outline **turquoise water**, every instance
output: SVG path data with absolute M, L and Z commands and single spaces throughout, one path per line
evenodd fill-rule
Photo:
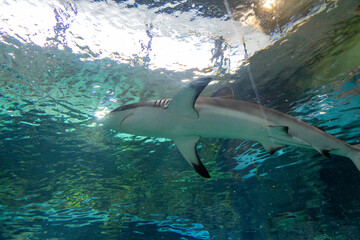
M 360 144 L 360 22 L 358 1 L 304 1 L 291 7 L 282 2 L 261 7 L 262 1 L 251 3 L 195 1 L 165 3 L 161 1 L 93 1 L 46 2 L 1 1 L 0 50 L 0 239 L 286 239 L 357 239 L 360 233 L 360 173 L 349 159 L 337 156 L 327 159 L 313 150 L 288 147 L 271 156 L 258 143 L 239 140 L 217 139 L 201 139 L 198 152 L 212 177 L 209 181 L 198 176 L 182 157 L 171 140 L 128 135 L 107 130 L 101 124 L 101 116 L 123 104 L 171 97 L 193 77 L 211 74 L 217 82 L 204 90 L 206 96 L 224 86 L 232 86 L 237 99 L 256 102 L 289 114 L 318 127 L 351 144 Z M 257 99 L 249 77 L 254 79 L 260 99 Z

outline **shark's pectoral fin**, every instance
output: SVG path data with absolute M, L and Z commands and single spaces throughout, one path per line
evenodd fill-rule
M 211 97 L 219 97 L 223 98 L 234 99 L 234 93 L 232 88 L 230 87 L 226 87 L 222 88 L 217 91 L 213 94 L 212 93 Z
M 279 150 L 287 146 L 283 145 L 281 145 L 268 142 L 260 142 L 263 147 L 265 148 L 268 153 L 272 155 Z
M 198 118 L 198 114 L 194 108 L 194 105 L 196 100 L 205 87 L 210 83 L 212 79 L 208 77 L 206 78 L 201 78 L 191 82 L 183 88 L 172 98 L 171 102 L 167 105 L 167 110 L 176 112 L 179 115 L 186 116 L 184 117 Z
M 211 178 L 208 172 L 205 167 L 200 160 L 196 151 L 196 145 L 200 137 L 182 137 L 184 138 L 179 138 L 173 139 L 174 142 L 180 152 L 189 164 L 194 168 L 197 173 L 203 177 L 207 178 Z

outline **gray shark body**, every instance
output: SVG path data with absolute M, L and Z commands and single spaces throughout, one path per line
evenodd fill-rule
M 256 104 L 232 99 L 233 95 L 230 88 L 221 89 L 211 97 L 198 97 L 211 80 L 211 78 L 201 78 L 190 83 L 176 94 L 173 99 L 167 99 L 136 103 L 122 106 L 112 111 L 105 120 L 105 125 L 117 131 L 144 136 L 169 138 L 173 140 L 181 153 L 189 163 L 202 177 L 210 178 L 209 173 L 201 162 L 196 151 L 196 144 L 200 138 L 221 138 L 240 139 L 256 141 L 262 144 L 267 151 L 271 154 L 288 145 L 307 148 L 313 148 L 329 158 L 331 153 L 351 158 L 360 171 L 360 150 L 359 145 L 350 145 L 331 135 L 296 118 L 272 109 Z

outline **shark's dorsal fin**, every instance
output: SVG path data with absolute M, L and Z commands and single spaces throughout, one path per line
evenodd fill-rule
M 198 114 L 194 108 L 194 105 L 196 100 L 205 87 L 210 83 L 212 79 L 209 77 L 205 77 L 207 78 L 201 78 L 193 81 L 188 84 L 184 87 L 172 98 L 171 102 L 167 105 L 167 110 L 173 111 L 180 115 L 188 117 L 197 118 L 198 118 Z
M 182 137 L 174 139 L 173 140 L 180 152 L 186 160 L 194 169 L 197 173 L 203 177 L 207 178 L 211 178 L 208 172 L 205 167 L 200 160 L 196 151 L 196 145 L 200 137 L 194 137 Z
M 232 88 L 230 87 L 226 87 L 222 88 L 218 90 L 213 94 L 212 93 L 211 97 L 219 97 L 223 98 L 234 99 L 234 93 Z

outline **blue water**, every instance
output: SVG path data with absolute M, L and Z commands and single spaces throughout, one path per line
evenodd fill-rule
M 297 6 L 293 2 L 262 5 L 260 1 L 253 4 L 228 1 L 228 10 L 223 2 L 191 1 L 168 2 L 156 1 L 54 1 L 50 3 L 0 0 L 0 169 L 0 239 L 247 239 L 358 239 L 360 232 L 360 173 L 349 158 L 337 156 L 328 159 L 313 150 L 288 147 L 271 156 L 258 143 L 240 140 L 216 139 L 201 139 L 197 150 L 212 179 L 204 179 L 197 175 L 182 157 L 171 140 L 129 135 L 108 130 L 101 125 L 101 116 L 123 104 L 156 99 L 170 98 L 194 77 L 210 74 L 217 81 L 205 89 L 203 95 L 209 95 L 223 86 L 232 86 L 236 99 L 257 102 L 301 119 L 351 144 L 360 144 L 360 23 L 358 1 L 352 0 L 300 2 Z M 255 94 L 251 81 L 252 76 L 259 98 Z

